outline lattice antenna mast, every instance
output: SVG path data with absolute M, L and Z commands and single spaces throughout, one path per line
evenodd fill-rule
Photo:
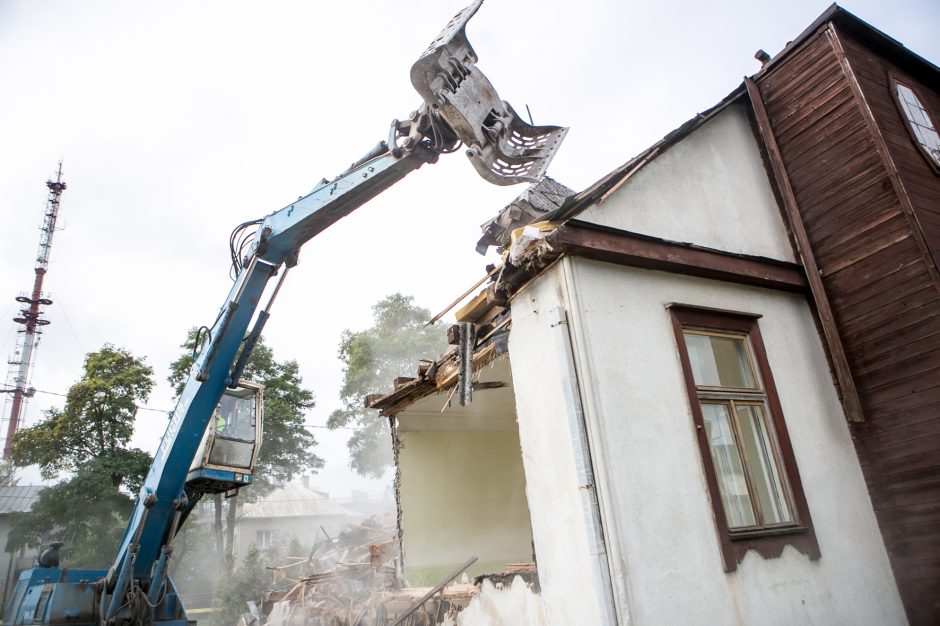
M 14 320 L 19 325 L 17 345 L 13 356 L 9 361 L 9 371 L 6 392 L 13 394 L 3 455 L 4 460 L 11 457 L 13 436 L 16 432 L 22 416 L 26 399 L 34 396 L 35 390 L 28 385 L 35 353 L 43 327 L 49 324 L 49 320 L 44 319 L 42 307 L 52 305 L 52 300 L 43 296 L 42 287 L 48 267 L 53 237 L 56 228 L 61 196 L 67 185 L 62 179 L 62 163 L 60 160 L 56 179 L 45 182 L 49 192 L 46 204 L 35 268 L 35 276 L 32 292 L 28 295 L 20 295 L 15 300 L 25 305 Z

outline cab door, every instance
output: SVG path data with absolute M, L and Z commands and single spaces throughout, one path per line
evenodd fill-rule
M 253 469 L 259 455 L 263 429 L 263 385 L 244 380 L 234 389 L 226 389 L 211 418 L 187 478 L 187 487 L 203 493 L 214 493 L 225 492 L 252 483 Z

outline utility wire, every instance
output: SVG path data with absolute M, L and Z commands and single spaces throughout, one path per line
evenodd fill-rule
M 52 395 L 62 397 L 68 397 L 67 394 L 36 389 L 32 389 L 36 393 L 40 393 L 48 395 Z M 169 413 L 170 412 L 162 409 L 153 408 L 144 406 L 138 406 L 137 409 L 142 410 L 146 410 L 165 413 Z M 14 391 L 14 388 L 5 388 L 0 390 L 0 392 L 10 392 Z
M 73 338 L 79 348 L 81 354 L 85 355 L 86 353 L 76 333 L 68 315 L 65 308 L 60 295 L 56 293 L 56 298 L 59 302 L 59 309 L 61 310 L 66 323 L 70 330 Z
M 5 354 L 6 349 L 8 341 L 14 330 L 14 326 L 10 325 L 6 336 L 2 345 L 0 348 L 0 353 Z M 7 320 L 9 314 L 18 303 L 14 300 L 8 307 L 6 311 L 3 313 L 2 320 Z
M 305 422 L 304 427 L 309 428 L 332 430 L 364 430 L 360 427 L 340 427 L 333 429 L 325 425 L 306 424 Z M 169 414 L 172 412 L 167 410 L 143 406 L 137 406 L 137 410 L 145 410 Z M 39 393 L 63 397 L 67 397 L 67 394 L 35 389 L 35 393 Z M 0 393 L 14 391 L 14 388 L 5 388 L 0 389 Z

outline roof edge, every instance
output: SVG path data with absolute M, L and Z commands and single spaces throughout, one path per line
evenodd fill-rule
M 784 48 L 775 55 L 756 73 L 750 78 L 757 81 L 774 67 L 821 30 L 827 24 L 831 22 L 843 28 L 851 34 L 861 39 L 899 64 L 920 74 L 931 74 L 935 80 L 940 80 L 940 68 L 931 62 L 905 46 L 905 45 L 837 4 L 833 3 L 792 41 L 788 42 Z

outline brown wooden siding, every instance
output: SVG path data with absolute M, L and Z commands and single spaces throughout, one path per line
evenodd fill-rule
M 825 27 L 756 80 L 832 310 L 852 375 L 861 398 L 866 422 L 850 426 L 901 595 L 912 623 L 940 623 L 940 403 L 940 294 L 934 257 L 940 250 L 940 179 L 912 144 L 888 89 L 888 71 L 902 72 L 855 40 L 844 39 L 847 63 L 856 71 L 861 87 L 855 86 L 840 60 L 834 32 Z M 938 95 L 917 82 L 918 95 L 930 94 L 926 103 L 940 114 Z M 905 189 L 911 205 L 903 206 Z M 892 162 L 899 173 L 892 179 Z M 870 107 L 878 126 L 868 113 Z
M 940 124 L 940 94 L 923 81 L 881 55 L 874 54 L 861 42 L 847 34 L 840 32 L 840 40 L 882 136 L 910 202 L 916 220 L 926 240 L 933 261 L 936 265 L 940 259 L 940 174 L 924 157 L 923 153 L 915 144 L 894 98 L 892 77 L 911 87 L 931 114 L 935 125 Z

